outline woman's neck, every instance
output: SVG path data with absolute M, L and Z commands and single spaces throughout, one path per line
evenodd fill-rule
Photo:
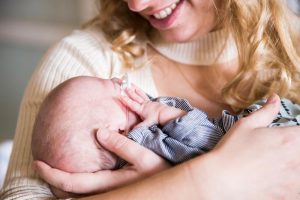
M 162 39 L 158 33 L 153 33 L 149 45 L 158 52 L 165 57 L 182 64 L 202 66 L 206 66 L 225 63 L 237 57 L 237 49 L 233 38 L 231 34 L 227 34 L 224 30 L 216 30 L 218 31 L 211 32 L 199 39 L 194 41 L 183 43 L 178 43 L 166 42 Z
M 200 108 L 207 112 L 209 115 L 214 116 L 218 115 L 223 109 L 230 109 L 224 102 L 221 95 L 222 89 L 226 84 L 236 74 L 238 69 L 237 50 L 235 43 L 231 35 L 227 35 L 224 30 L 217 30 L 219 31 L 212 32 L 204 36 L 198 40 L 186 43 L 165 43 L 157 34 L 153 36 L 151 41 L 148 45 L 148 49 L 147 53 L 152 62 L 152 68 L 153 76 L 159 95 L 176 96 L 187 99 L 191 102 L 193 106 Z

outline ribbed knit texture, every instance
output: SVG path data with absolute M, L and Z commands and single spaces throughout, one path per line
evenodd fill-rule
M 105 78 L 119 77 L 123 74 L 122 65 L 118 56 L 111 50 L 109 45 L 101 34 L 95 30 L 75 31 L 69 36 L 65 38 L 48 51 L 37 68 L 34 72 L 25 92 L 21 105 L 14 141 L 14 145 L 8 170 L 4 186 L 0 195 L 0 199 L 45 199 L 54 198 L 46 184 L 38 179 L 31 167 L 32 158 L 31 151 L 31 140 L 33 124 L 40 105 L 47 94 L 57 85 L 70 78 L 77 76 L 93 76 Z M 153 96 L 157 95 L 153 82 L 149 66 L 146 66 L 138 70 L 127 72 L 131 81 Z
M 202 37 L 201 39 L 185 43 L 166 43 L 162 41 L 158 34 L 154 36 L 150 45 L 163 55 L 171 59 L 180 63 L 194 65 L 210 65 L 214 64 L 223 63 L 231 60 L 237 57 L 237 48 L 233 39 L 231 35 L 226 40 L 224 30 L 217 30 L 219 31 L 212 32 Z
M 43 181 L 39 180 L 31 167 L 32 158 L 31 151 L 31 138 L 34 121 L 40 105 L 47 94 L 56 86 L 66 80 L 78 76 L 94 76 L 104 78 L 121 77 L 124 73 L 121 62 L 118 55 L 110 49 L 110 45 L 104 38 L 101 32 L 95 29 L 91 30 L 78 30 L 73 32 L 70 36 L 66 37 L 49 50 L 33 74 L 25 92 L 21 105 L 14 141 L 14 146 L 4 187 L 1 192 L 0 199 L 13 199 L 17 198 L 22 199 L 47 199 L 53 197 L 47 185 Z M 218 48 L 216 41 L 222 41 L 222 32 L 216 32 L 207 37 L 207 42 L 203 38 L 201 44 L 173 44 L 162 49 L 175 53 L 170 57 L 174 58 L 182 56 L 183 60 L 191 59 L 190 54 L 197 62 L 203 58 L 203 62 L 207 62 L 217 55 L 214 48 Z M 137 85 L 151 96 L 155 97 L 158 95 L 152 77 L 150 63 L 145 66 L 134 71 L 127 72 L 131 82 Z M 199 54 L 198 50 L 205 52 L 209 52 L 209 54 L 203 53 Z M 232 55 L 230 46 L 227 53 Z M 224 56 L 227 58 L 225 52 Z
M 34 121 L 40 105 L 47 94 L 56 86 L 66 80 L 78 76 L 94 76 L 103 78 L 120 77 L 124 74 L 119 56 L 111 50 L 110 45 L 99 31 L 90 29 L 91 30 L 79 30 L 75 31 L 69 36 L 59 42 L 48 51 L 33 74 L 24 94 L 21 104 L 14 141 L 14 145 L 5 183 L 0 195 L 0 199 L 51 199 L 53 196 L 50 191 L 48 185 L 38 179 L 31 167 L 32 158 L 31 153 L 31 138 Z M 188 62 L 188 64 L 195 63 L 210 64 L 219 54 L 220 47 L 218 42 L 224 41 L 222 30 L 211 34 L 199 41 L 183 44 L 174 44 L 162 45 L 155 43 L 157 49 L 171 58 L 184 63 Z M 130 80 L 137 85 L 143 90 L 155 98 L 158 95 L 152 77 L 150 65 L 147 65 L 137 70 L 127 72 Z M 229 46 L 233 42 L 229 39 L 225 50 L 219 58 L 217 62 L 227 61 L 235 55 L 235 46 Z

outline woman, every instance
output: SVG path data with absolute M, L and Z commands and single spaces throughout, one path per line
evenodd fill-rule
M 38 179 L 31 167 L 30 141 L 32 127 L 36 113 L 42 100 L 52 88 L 67 79 L 81 75 L 98 76 L 104 78 L 119 76 L 127 72 L 131 80 L 152 96 L 165 95 L 186 98 L 195 106 L 201 108 L 213 117 L 218 116 L 223 109 L 235 112 L 262 98 L 266 98 L 275 92 L 300 104 L 300 97 L 296 90 L 300 87 L 299 72 L 300 64 L 299 55 L 295 49 L 296 33 L 295 27 L 288 24 L 292 18 L 283 4 L 284 0 L 254 0 L 250 1 L 228 0 L 164 0 L 101 0 L 101 10 L 99 16 L 92 21 L 85 30 L 77 31 L 57 44 L 46 56 L 40 66 L 35 72 L 26 91 L 22 104 L 15 141 L 15 145 L 7 177 L 6 185 L 2 197 L 47 198 L 52 196 L 48 186 Z M 122 170 L 98 172 L 91 174 L 68 174 L 50 167 L 37 161 L 34 166 L 42 178 L 52 185 L 52 190 L 57 196 L 65 195 L 64 191 L 79 194 L 95 193 L 87 199 L 163 199 L 272 199 L 281 198 L 294 199 L 299 198 L 300 184 L 300 169 L 299 151 L 300 140 L 300 127 L 266 128 L 278 111 L 278 97 L 273 94 L 264 108 L 237 123 L 215 149 L 211 152 L 168 170 L 170 165 L 156 155 L 114 132 L 97 134 L 98 141 L 104 146 L 132 164 Z M 101 192 L 110 190 L 123 186 L 123 187 L 101 195 Z M 154 176 L 150 175 L 164 171 Z

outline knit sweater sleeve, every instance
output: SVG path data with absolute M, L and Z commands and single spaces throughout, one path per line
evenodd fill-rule
M 77 30 L 59 42 L 52 48 L 48 52 L 42 60 L 40 64 L 33 74 L 24 94 L 21 104 L 14 141 L 14 145 L 7 174 L 4 186 L 0 194 L 0 199 L 49 199 L 54 198 L 47 184 L 38 178 L 38 177 L 31 167 L 32 160 L 31 149 L 31 138 L 34 121 L 40 105 L 47 94 L 56 86 L 65 80 L 77 76 L 96 76 L 104 78 L 108 78 L 121 72 L 121 66 L 120 61 L 116 55 L 111 51 L 105 39 L 101 35 L 93 30 Z

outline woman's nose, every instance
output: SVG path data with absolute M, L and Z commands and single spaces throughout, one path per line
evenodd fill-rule
M 149 5 L 151 2 L 151 0 L 127 0 L 127 3 L 130 10 L 136 12 L 140 12 L 144 10 L 148 7 L 149 7 Z

